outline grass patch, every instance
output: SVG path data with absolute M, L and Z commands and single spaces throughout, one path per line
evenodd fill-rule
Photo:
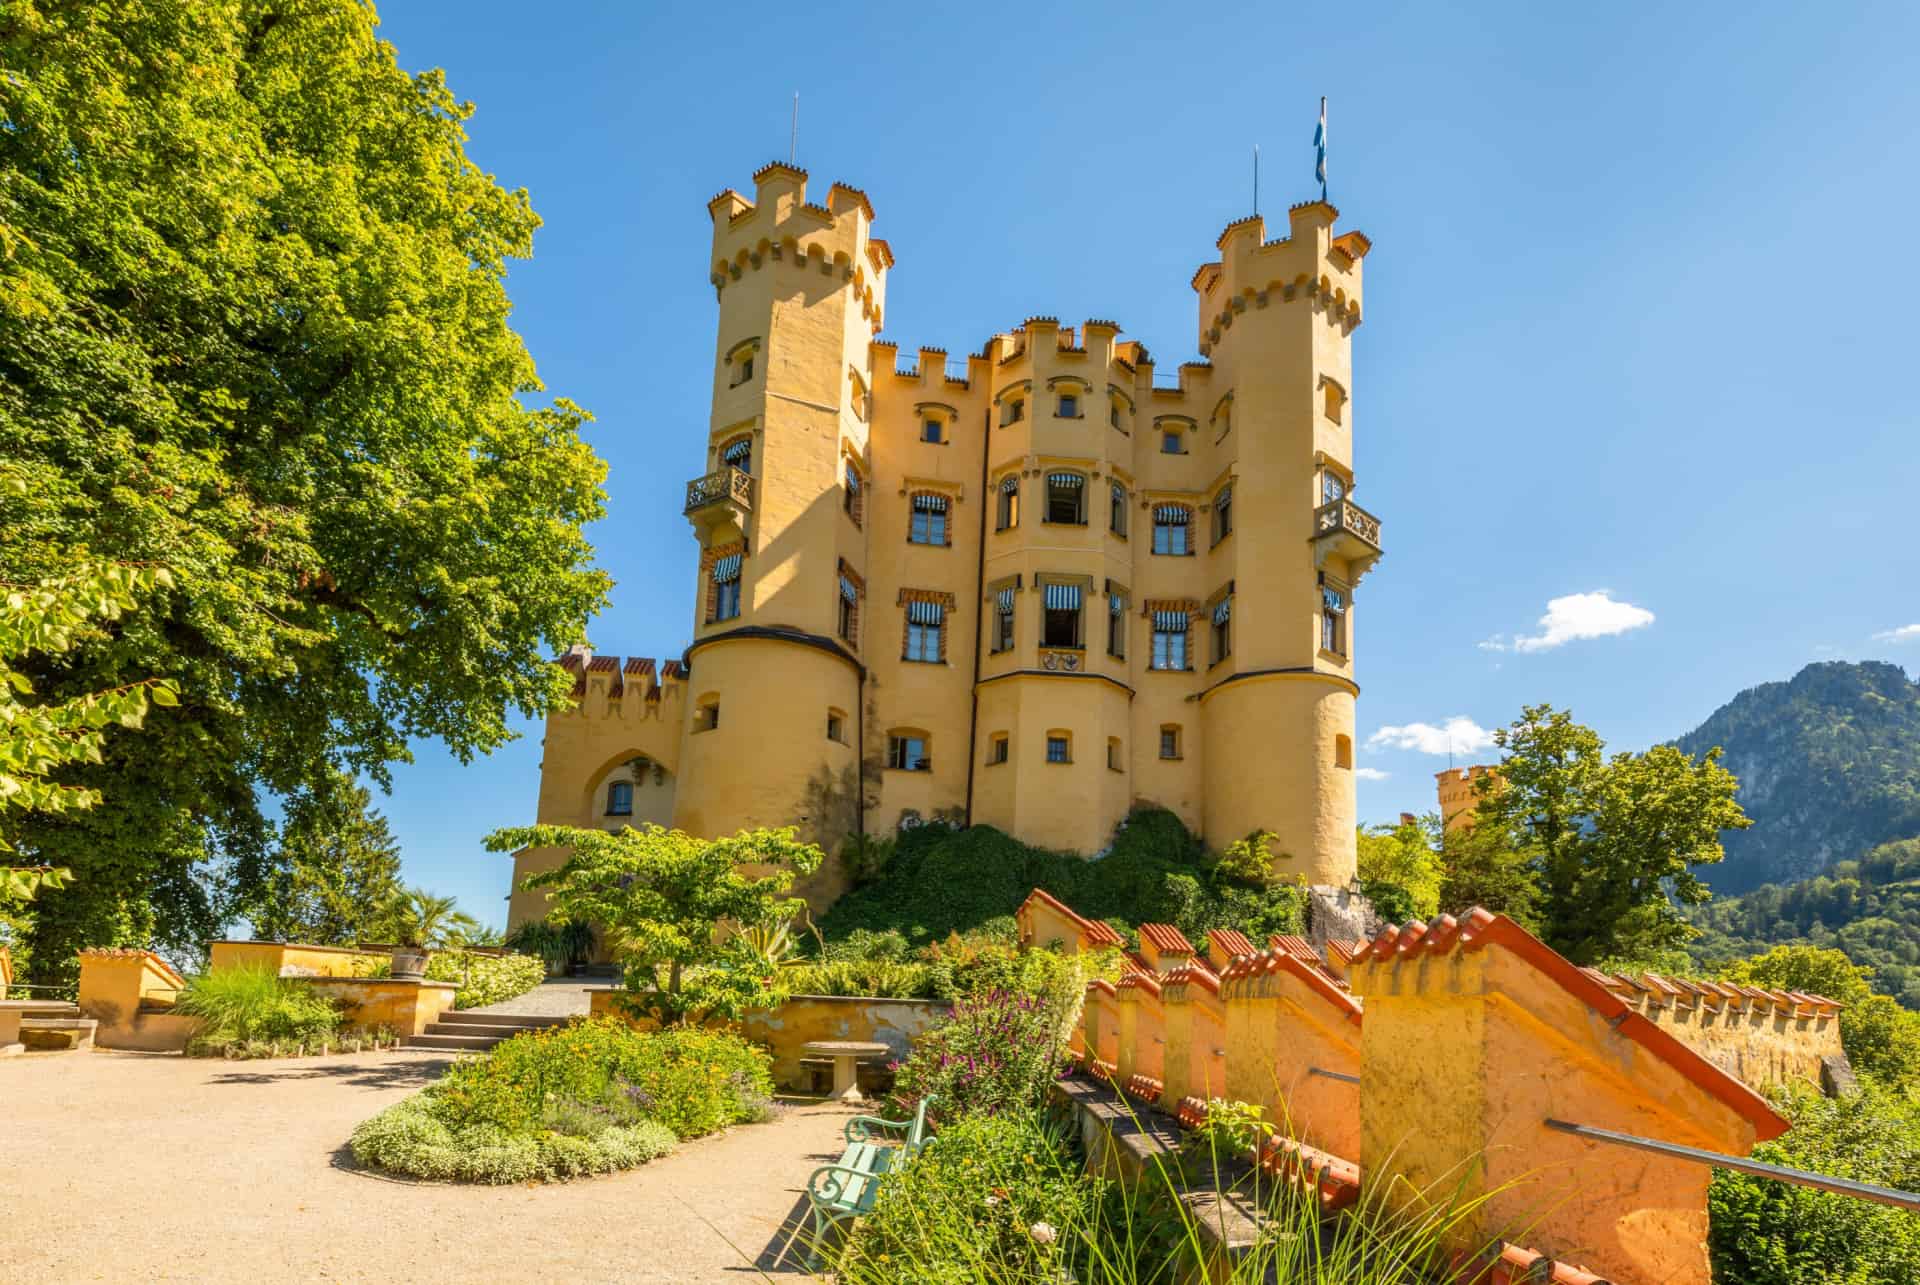
M 359 1125 L 350 1144 L 360 1164 L 429 1180 L 493 1183 L 565 1179 L 633 1167 L 670 1150 L 675 1141 L 713 1132 L 730 1125 L 772 1118 L 770 1060 L 763 1051 L 728 1033 L 680 1028 L 643 1033 L 616 1019 L 595 1019 L 515 1036 L 478 1058 L 457 1063 L 439 1082 Z
M 201 1019 L 203 1025 L 187 1046 L 189 1056 L 291 1056 L 326 1051 L 335 1045 L 345 1018 L 334 1002 L 299 981 L 284 979 L 265 966 L 255 964 L 223 969 L 191 979 L 175 1006 L 175 1012 Z

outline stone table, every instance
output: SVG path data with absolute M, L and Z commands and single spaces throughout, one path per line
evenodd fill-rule
M 809 1042 L 802 1047 L 802 1055 L 832 1059 L 834 1068 L 832 1096 L 846 1103 L 859 1103 L 865 1100 L 858 1089 L 857 1072 L 858 1063 L 891 1056 L 892 1050 L 888 1044 L 875 1042 L 826 1040 Z

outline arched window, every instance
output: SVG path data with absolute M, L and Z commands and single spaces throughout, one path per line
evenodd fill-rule
M 1193 552 L 1189 534 L 1191 511 L 1183 505 L 1163 504 L 1154 508 L 1154 531 L 1152 552 L 1157 555 L 1183 556 Z
M 1006 530 L 1017 526 L 1019 517 L 1020 487 L 1020 479 L 1018 474 L 1010 474 L 1001 481 L 998 492 L 996 530 Z
M 1086 525 L 1085 480 L 1080 474 L 1069 472 L 1053 472 L 1047 476 L 1047 504 L 1045 521 L 1050 524 Z
M 945 545 L 949 543 L 947 515 L 949 506 L 948 498 L 943 495 L 922 493 L 913 495 L 909 537 L 911 543 L 927 545 Z
M 724 466 L 737 469 L 748 474 L 752 474 L 752 443 L 750 437 L 741 437 L 728 444 L 722 451 L 721 462 Z
M 609 816 L 631 816 L 633 809 L 633 784 L 629 781 L 617 780 L 609 783 L 607 789 L 605 814 Z
M 1127 535 L 1127 494 L 1125 489 L 1120 483 L 1112 483 L 1110 491 L 1110 529 L 1112 533 L 1124 539 Z

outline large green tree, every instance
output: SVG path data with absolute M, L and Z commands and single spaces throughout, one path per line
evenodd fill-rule
M 1580 964 L 1661 956 L 1679 948 L 1693 933 L 1675 907 L 1706 902 L 1711 893 L 1692 868 L 1722 860 L 1721 833 L 1750 825 L 1735 798 L 1739 782 L 1720 765 L 1717 748 L 1694 758 L 1670 746 L 1608 756 L 1596 732 L 1545 704 L 1525 707 L 1520 718 L 1494 735 L 1503 752 L 1499 788 L 1482 789 L 1474 827 L 1489 826 L 1481 841 L 1509 843 L 1536 878 L 1540 930 L 1549 944 Z
M 250 916 L 257 938 L 334 945 L 374 938 L 385 911 L 402 891 L 400 850 L 384 816 L 371 806 L 371 792 L 343 774 L 331 773 L 289 800 L 268 876 Z
M 506 263 L 529 254 L 537 221 L 524 191 L 506 190 L 465 157 L 465 106 L 434 71 L 409 75 L 376 35 L 372 7 L 349 0 L 133 0 L 117 5 L 13 2 L 0 11 L 0 453 L 26 485 L 0 494 L 0 579 L 31 583 L 56 572 L 77 545 L 110 562 L 168 566 L 175 582 L 106 634 L 26 670 L 37 689 L 59 700 L 155 675 L 176 682 L 182 708 L 136 744 L 107 744 L 103 763 L 69 770 L 66 785 L 112 784 L 105 807 L 8 831 L 29 862 L 72 868 L 73 886 L 41 896 L 36 957 L 52 967 L 79 946 L 131 942 L 186 945 L 217 928 L 229 898 L 259 890 L 268 850 L 260 792 L 294 795 L 335 768 L 384 777 L 414 738 L 438 738 L 462 758 L 504 743 L 514 711 L 537 716 L 565 698 L 564 679 L 543 659 L 577 640 L 606 591 L 580 527 L 601 514 L 603 466 L 578 438 L 582 412 L 564 399 L 541 405 L 533 362 L 508 322 Z

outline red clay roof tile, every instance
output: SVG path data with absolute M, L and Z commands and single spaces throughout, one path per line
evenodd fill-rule
M 1211 929 L 1206 935 L 1209 940 L 1227 960 L 1240 955 L 1249 955 L 1255 953 L 1258 949 L 1247 935 L 1237 929 Z
M 1196 953 L 1193 946 L 1175 926 L 1167 924 L 1142 923 L 1138 928 L 1139 936 L 1162 954 L 1179 954 L 1192 955 Z

